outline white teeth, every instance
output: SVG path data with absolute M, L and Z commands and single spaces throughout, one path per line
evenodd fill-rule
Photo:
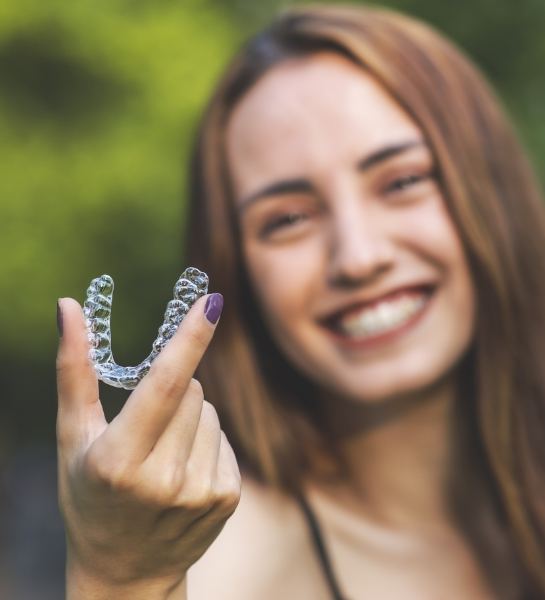
M 363 337 L 384 332 L 398 327 L 402 324 L 407 321 L 423 307 L 427 300 L 427 296 L 423 294 L 419 296 L 403 296 L 397 299 L 382 302 L 372 308 L 365 309 L 354 315 L 342 319 L 338 322 L 341 332 L 350 337 Z

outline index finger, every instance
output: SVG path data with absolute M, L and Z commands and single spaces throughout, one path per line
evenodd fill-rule
M 148 455 L 176 411 L 203 355 L 211 340 L 223 306 L 223 298 L 221 294 L 215 293 L 198 299 L 189 311 L 175 334 L 152 364 L 150 371 L 137 386 L 118 415 L 114 419 L 105 433 L 115 445 L 123 448 L 125 455 L 137 460 L 142 460 Z

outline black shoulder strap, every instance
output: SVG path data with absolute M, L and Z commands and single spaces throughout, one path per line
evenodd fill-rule
M 341 592 L 335 576 L 320 527 L 317 518 L 306 499 L 302 496 L 298 496 L 297 500 L 301 508 L 308 525 L 311 535 L 312 541 L 332 595 L 333 600 L 345 600 Z

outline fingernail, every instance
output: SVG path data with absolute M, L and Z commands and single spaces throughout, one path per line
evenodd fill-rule
M 215 324 L 218 320 L 221 314 L 223 306 L 223 298 L 222 294 L 218 293 L 212 293 L 208 298 L 206 302 L 204 311 L 206 317 L 210 323 Z
M 63 333 L 63 323 L 62 312 L 59 301 L 57 301 L 57 325 L 59 337 L 62 337 Z

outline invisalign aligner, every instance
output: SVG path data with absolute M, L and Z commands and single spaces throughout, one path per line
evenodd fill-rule
M 87 290 L 87 298 L 84 304 L 84 311 L 90 345 L 89 355 L 99 379 L 110 385 L 130 390 L 134 388 L 150 369 L 151 364 L 174 334 L 182 320 L 196 300 L 208 292 L 208 276 L 197 268 L 189 267 L 182 274 L 174 286 L 174 299 L 169 302 L 166 309 L 163 322 L 159 329 L 150 354 L 139 365 L 132 367 L 126 367 L 116 364 L 112 354 L 110 321 L 114 283 L 112 278 L 105 274 L 92 280 Z

